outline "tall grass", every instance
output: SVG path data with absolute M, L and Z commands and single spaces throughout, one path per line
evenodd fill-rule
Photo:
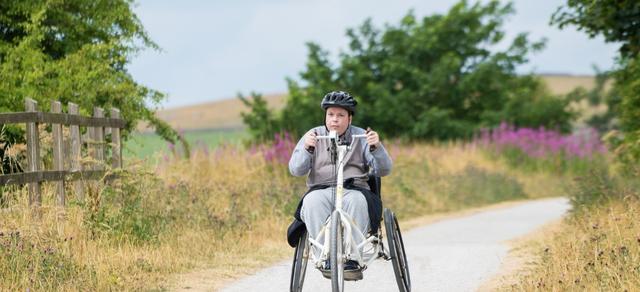
M 584 205 L 573 215 L 564 221 L 560 231 L 552 236 L 532 245 L 536 252 L 536 259 L 520 279 L 519 283 L 503 289 L 523 291 L 543 290 L 548 291 L 636 291 L 640 285 L 640 224 L 637 217 L 640 212 L 640 193 L 636 190 L 627 189 L 624 194 L 595 205 Z
M 252 238 L 283 232 L 279 229 L 284 225 L 285 211 L 295 204 L 294 192 L 302 192 L 302 185 L 293 181 L 283 170 L 273 168 L 257 154 L 250 155 L 233 148 L 223 148 L 206 157 L 199 152 L 190 160 L 172 159 L 152 169 L 143 164 L 129 168 L 118 182 L 89 193 L 85 202 L 71 201 L 61 218 L 56 208 L 44 208 L 42 221 L 34 219 L 29 215 L 26 200 L 19 201 L 10 209 L 4 210 L 0 226 L 5 254 L 0 259 L 0 287 L 12 290 L 34 289 L 39 290 L 130 290 L 166 288 L 165 276 L 204 263 L 220 262 L 229 265 L 240 247 L 251 250 L 261 244 Z M 44 206 L 52 206 L 53 191 L 46 188 Z M 20 190 L 22 199 L 27 197 L 25 190 Z
M 517 284 L 501 288 L 506 290 L 529 291 L 535 290 L 552 291 L 636 291 L 640 285 L 640 225 L 638 220 L 640 212 L 640 171 L 636 170 L 636 175 L 621 176 L 612 171 L 613 167 L 599 161 L 590 165 L 573 168 L 570 172 L 572 179 L 567 185 L 566 189 L 572 205 L 571 214 L 562 222 L 558 232 L 543 238 L 528 243 L 525 248 L 533 253 L 533 262 L 522 271 Z
M 45 186 L 42 219 L 38 220 L 29 215 L 26 188 L 14 190 L 10 207 L 0 210 L 0 287 L 7 290 L 44 290 L 73 291 L 170 289 L 173 275 L 205 267 L 213 268 L 213 276 L 222 280 L 239 273 L 289 256 L 291 251 L 285 241 L 285 231 L 301 195 L 306 189 L 304 179 L 290 176 L 286 164 L 294 141 L 285 135 L 273 144 L 246 149 L 233 145 L 223 145 L 213 149 L 203 146 L 195 150 L 189 160 L 169 155 L 154 164 L 128 162 L 118 181 L 92 189 L 83 202 L 71 199 L 64 211 L 55 208 L 53 187 Z M 559 191 L 551 187 L 539 188 L 542 182 L 552 178 L 513 171 L 504 163 L 490 159 L 475 147 L 456 143 L 437 145 L 388 143 L 387 147 L 394 161 L 393 174 L 383 179 L 383 203 L 405 219 L 437 212 L 443 212 L 505 200 L 553 195 Z

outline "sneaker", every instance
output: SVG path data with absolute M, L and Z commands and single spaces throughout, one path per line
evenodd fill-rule
M 343 266 L 344 270 L 344 280 L 349 281 L 353 281 L 362 280 L 363 276 L 362 269 L 356 261 L 352 260 L 347 260 Z M 330 262 L 328 259 L 325 263 L 324 267 L 319 270 L 322 272 L 323 277 L 328 278 L 326 279 L 331 279 L 331 269 Z
M 347 281 L 353 281 L 362 280 L 363 276 L 362 269 L 356 261 L 352 260 L 347 260 L 347 261 L 344 265 L 344 279 Z
M 331 269 L 330 260 L 326 260 L 325 264 L 320 270 L 322 273 L 323 277 L 328 278 L 326 279 L 331 279 Z

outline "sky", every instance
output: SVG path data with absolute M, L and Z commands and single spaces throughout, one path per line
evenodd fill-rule
M 287 93 L 286 77 L 299 81 L 299 74 L 305 67 L 308 52 L 306 42 L 315 42 L 328 51 L 335 65 L 338 53 L 347 49 L 346 30 L 360 25 L 369 17 L 378 28 L 386 24 L 396 25 L 411 9 L 418 18 L 434 14 L 444 14 L 458 1 L 450 0 L 248 0 L 232 1 L 210 0 L 137 0 L 134 10 L 151 38 L 161 47 L 161 51 L 146 49 L 133 58 L 128 68 L 134 79 L 144 85 L 167 94 L 167 99 L 162 102 L 161 108 L 171 108 L 233 98 L 240 93 L 247 95 L 253 91 L 264 94 Z M 594 75 L 593 65 L 602 70 L 612 68 L 618 45 L 605 43 L 603 38 L 589 39 L 586 34 L 570 26 L 561 30 L 548 24 L 551 14 L 567 0 L 514 0 L 516 13 L 508 17 L 503 28 L 507 34 L 502 49 L 519 33 L 528 31 L 531 41 L 547 38 L 545 49 L 530 56 L 530 62 L 517 69 L 519 73 Z

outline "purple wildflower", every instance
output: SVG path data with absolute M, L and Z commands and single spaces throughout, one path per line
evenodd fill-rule
M 561 156 L 567 158 L 590 159 L 595 155 L 605 153 L 606 149 L 602 142 L 600 141 L 598 133 L 593 129 L 587 129 L 576 132 L 570 135 L 562 135 L 558 132 L 541 127 L 537 129 L 529 128 L 518 128 L 503 122 L 500 126 L 491 130 L 487 129 L 482 129 L 475 139 L 474 144 L 494 149 L 497 152 L 502 152 L 509 149 L 516 149 L 522 152 L 526 157 L 537 159 L 548 159 L 557 156 Z

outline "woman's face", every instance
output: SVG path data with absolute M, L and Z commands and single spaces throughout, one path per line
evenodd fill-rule
M 339 107 L 329 107 L 326 111 L 325 120 L 325 124 L 327 128 L 331 131 L 331 130 L 336 131 L 340 135 L 344 134 L 351 122 L 351 117 L 346 109 Z

